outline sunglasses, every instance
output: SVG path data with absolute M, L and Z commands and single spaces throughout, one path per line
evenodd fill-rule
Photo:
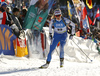
M 55 15 L 55 17 L 60 17 L 62 15 Z

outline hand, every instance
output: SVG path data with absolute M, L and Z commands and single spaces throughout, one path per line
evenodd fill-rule
M 10 26 L 11 29 L 15 29 L 19 30 L 16 24 L 14 24 Z
M 49 33 L 49 37 L 51 41 L 52 39 L 52 33 Z
M 73 39 L 73 35 L 70 35 L 69 38 L 70 39 L 72 40 Z

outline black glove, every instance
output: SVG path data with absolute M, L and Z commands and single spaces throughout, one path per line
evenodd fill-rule
M 52 33 L 49 33 L 49 37 L 51 41 L 52 39 Z
M 71 34 L 69 37 L 69 39 L 73 39 L 73 35 Z

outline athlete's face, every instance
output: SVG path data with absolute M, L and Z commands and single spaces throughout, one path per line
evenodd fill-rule
M 47 3 L 48 3 L 48 0 L 40 0 L 41 2 L 42 7 L 43 6 Z
M 55 18 L 58 20 L 62 19 L 61 18 L 61 14 L 59 15 L 55 15 Z

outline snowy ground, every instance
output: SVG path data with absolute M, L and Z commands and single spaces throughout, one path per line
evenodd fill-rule
M 52 57 L 52 60 L 48 68 L 46 69 L 41 69 L 37 68 L 39 67 L 44 64 L 45 64 L 46 60 L 46 59 L 41 58 L 41 59 L 38 57 L 42 55 L 36 55 L 32 54 L 33 56 L 37 56 L 33 58 L 29 58 L 23 57 L 21 58 L 13 56 L 8 56 L 0 55 L 0 76 L 100 76 L 100 55 L 96 49 L 96 44 L 91 40 L 85 40 L 79 37 L 74 37 L 73 40 L 67 40 L 67 42 L 64 49 L 65 54 L 64 59 L 65 57 L 64 62 L 64 67 L 62 68 L 59 67 L 60 62 L 59 61 L 59 57 L 56 51 L 57 50 L 59 54 L 59 48 L 56 48 L 56 49 Z M 49 37 L 47 33 L 47 40 L 49 40 L 48 37 Z M 90 61 L 89 58 L 92 60 L 94 61 L 92 62 Z M 79 46 L 82 50 L 81 50 L 77 47 Z M 47 48 L 47 52 L 48 50 L 50 48 Z M 88 59 L 86 56 L 86 55 L 89 57 Z M 50 46 L 48 45 L 47 45 L 48 47 Z
M 100 76 L 100 62 L 98 61 L 95 62 L 94 60 L 92 63 L 87 62 L 87 63 L 72 62 L 68 61 L 65 58 L 64 67 L 62 68 L 59 67 L 59 58 L 55 52 L 53 55 L 53 56 L 52 60 L 48 68 L 46 69 L 38 69 L 38 67 L 45 63 L 45 59 L 38 59 L 30 58 L 32 59 L 24 58 L 25 57 L 21 58 L 11 57 L 12 56 L 8 57 L 8 55 L 6 59 L 6 57 L 0 57 L 0 76 Z

